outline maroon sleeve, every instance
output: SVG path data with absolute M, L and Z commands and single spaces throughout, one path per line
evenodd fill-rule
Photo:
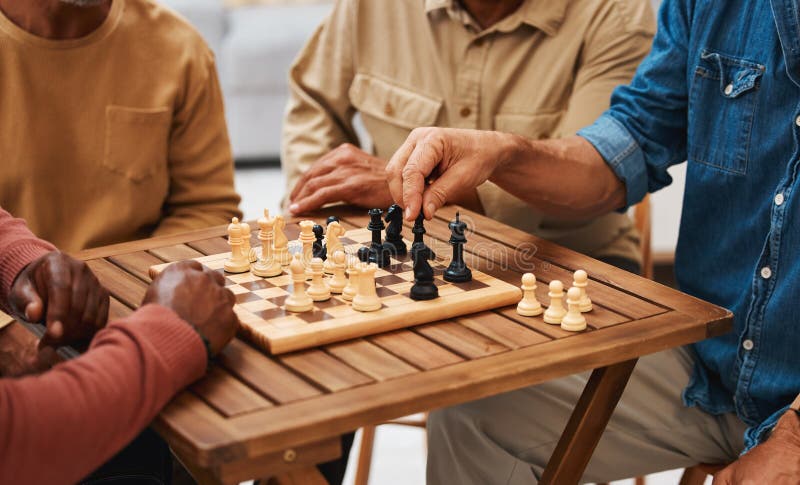
M 171 310 L 157 305 L 148 305 L 126 318 L 112 323 L 96 335 L 89 350 L 81 357 L 61 364 L 41 375 L 14 379 L 0 379 L 0 483 L 74 483 L 83 478 L 110 458 L 138 434 L 156 415 L 175 393 L 203 375 L 207 362 L 205 346 L 197 333 Z
M 36 237 L 27 227 L 24 221 L 13 217 L 0 207 L 0 310 L 8 310 L 8 297 L 11 286 L 19 272 L 32 261 L 43 255 L 56 249 L 53 245 Z

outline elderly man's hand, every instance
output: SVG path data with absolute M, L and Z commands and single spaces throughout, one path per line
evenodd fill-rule
M 357 147 L 347 143 L 341 145 L 324 156 L 303 174 L 290 195 L 289 211 L 295 215 L 305 213 L 319 208 L 329 203 L 342 202 L 368 208 L 385 208 L 392 204 L 392 199 L 389 193 L 385 170 L 386 162 L 365 152 Z
M 789 410 L 780 419 L 769 439 L 749 452 L 715 475 L 713 485 L 797 484 L 800 476 L 800 418 L 794 410 Z
M 29 321 L 45 323 L 47 329 L 40 342 L 39 347 L 67 345 L 90 340 L 93 335 L 106 324 L 109 310 L 109 293 L 100 283 L 86 264 L 55 250 L 33 261 L 20 272 L 13 283 L 9 296 L 9 302 L 12 310 Z
M 145 294 L 142 304 L 158 304 L 171 309 L 187 322 L 195 327 L 209 342 L 211 353 L 215 355 L 234 337 L 240 322 L 233 310 L 235 299 L 233 293 L 224 287 L 224 277 L 219 273 L 204 267 L 197 261 L 184 261 L 171 265 L 155 278 Z
M 459 194 L 475 188 L 488 180 L 496 169 L 513 157 L 523 138 L 513 135 L 499 132 L 446 128 L 416 128 L 390 160 L 386 170 L 392 197 L 405 208 L 405 219 L 414 220 L 422 209 L 429 220 L 439 208 Z

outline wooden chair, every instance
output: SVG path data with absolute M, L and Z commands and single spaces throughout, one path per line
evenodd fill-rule
M 641 202 L 634 207 L 633 217 L 635 226 L 640 234 L 640 248 L 642 256 L 642 276 L 652 279 L 653 275 L 653 265 L 651 243 L 651 212 L 650 197 L 648 194 Z M 376 426 L 362 427 L 362 432 L 357 467 L 354 480 L 354 485 L 367 485 L 370 473 Z M 405 418 L 386 422 L 380 424 L 391 424 L 416 427 L 425 430 L 427 419 L 427 412 L 421 419 Z M 636 477 L 636 485 L 644 485 L 644 478 Z

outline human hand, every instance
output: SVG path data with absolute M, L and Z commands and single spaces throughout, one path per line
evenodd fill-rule
M 800 475 L 800 418 L 795 410 L 789 410 L 781 417 L 768 440 L 757 446 L 714 476 L 713 485 L 796 484 Z
M 85 263 L 57 251 L 53 251 L 44 255 L 27 265 L 17 276 L 10 290 L 9 303 L 13 311 L 31 322 L 44 322 L 47 328 L 39 343 L 39 348 L 49 346 L 56 347 L 88 340 L 107 323 L 109 304 L 109 294 Z
M 14 340 L 10 345 L 0 345 L 0 377 L 18 377 L 29 375 L 38 374 L 47 370 L 59 362 L 60 359 L 54 348 L 48 346 L 41 348 L 34 344 L 24 345 Z
M 289 211 L 294 215 L 302 214 L 319 208 L 328 203 L 341 202 L 369 208 L 385 208 L 393 203 L 388 187 L 385 170 L 386 162 L 365 152 L 352 144 L 344 143 L 315 162 L 310 169 L 304 173 L 295 186 L 289 198 L 290 202 Z
M 496 169 L 514 157 L 523 138 L 513 135 L 499 132 L 448 128 L 418 128 L 413 130 L 405 142 L 392 157 L 386 169 L 390 192 L 395 201 L 405 208 L 404 218 L 412 222 L 422 209 L 427 219 L 432 218 L 435 212 L 449 200 L 477 187 L 488 180 Z M 426 181 L 430 176 L 431 182 L 426 186 Z
M 224 287 L 224 278 L 220 273 L 209 270 L 196 261 L 183 261 L 169 266 L 153 280 L 145 295 L 142 304 L 158 304 L 173 310 L 184 320 L 195 327 L 209 342 L 212 355 L 216 355 L 235 335 L 240 321 L 233 310 L 235 299 L 234 295 Z

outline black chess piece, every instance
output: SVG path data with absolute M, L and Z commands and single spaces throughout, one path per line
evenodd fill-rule
M 402 209 L 399 205 L 395 204 L 388 209 L 384 219 L 388 224 L 384 246 L 389 251 L 391 255 L 402 256 L 407 255 L 407 247 L 402 237 L 401 230 L 402 232 L 403 214 Z
M 323 245 L 324 229 L 321 225 L 315 224 L 313 227 L 313 232 L 316 239 L 312 246 L 312 253 L 314 258 L 319 258 L 326 261 L 327 251 L 325 246 Z
M 369 209 L 370 221 L 367 227 L 372 233 L 372 240 L 369 251 L 369 261 L 376 263 L 378 267 L 383 268 L 389 265 L 391 257 L 388 249 L 384 247 L 381 241 L 382 237 L 382 232 L 385 227 L 381 216 L 383 212 L 381 209 Z
M 369 256 L 370 252 L 369 248 L 365 247 L 362 247 L 358 249 L 357 254 L 359 261 L 364 263 L 368 263 L 369 261 Z
M 336 216 L 329 216 L 326 221 L 326 227 L 332 222 L 340 222 L 339 218 Z
M 410 298 L 414 300 L 430 300 L 438 297 L 438 289 L 434 282 L 434 271 L 428 261 L 433 258 L 433 252 L 422 242 L 412 254 L 413 260 L 414 284 L 410 290 Z
M 415 221 L 415 223 L 412 229 L 412 233 L 414 234 L 414 239 L 411 247 L 410 254 L 412 261 L 415 253 L 418 249 L 423 247 L 427 247 L 424 242 L 424 235 L 426 231 L 424 227 L 424 214 L 420 212 Z M 429 247 L 428 249 L 430 252 L 432 258 L 435 258 L 435 254 Z
M 444 273 L 443 277 L 445 281 L 457 283 L 467 282 L 472 280 L 471 270 L 465 265 L 463 254 L 463 248 L 467 240 L 465 236 L 466 224 L 461 220 L 458 211 L 455 220 L 450 222 L 449 227 L 451 231 L 451 237 L 449 241 L 453 248 L 453 256 L 450 264 Z

